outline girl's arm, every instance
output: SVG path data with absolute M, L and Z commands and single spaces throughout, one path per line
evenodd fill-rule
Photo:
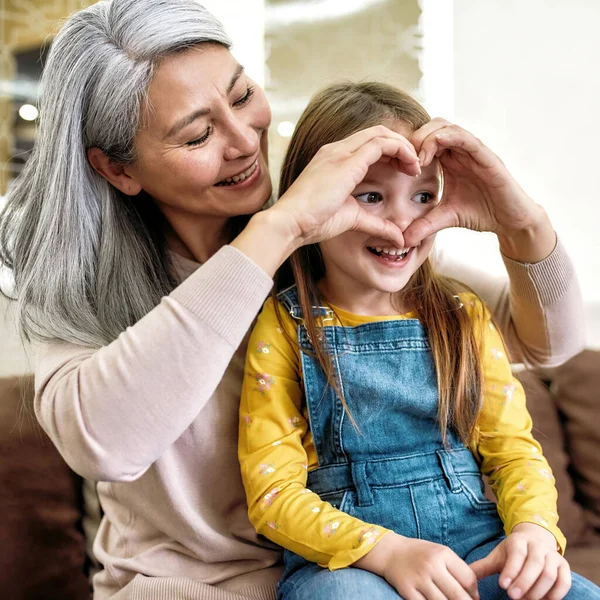
M 483 401 L 478 420 L 478 441 L 473 450 L 480 463 L 482 473 L 488 476 L 498 500 L 498 510 L 508 536 L 518 524 L 525 523 L 535 524 L 551 532 L 563 553 L 567 541 L 557 526 L 558 518 L 556 504 L 557 494 L 552 473 L 537 441 L 531 436 L 532 422 L 526 407 L 526 400 L 522 385 L 513 377 L 501 336 L 491 321 L 489 312 L 479 299 L 471 294 L 465 294 L 461 296 L 476 325 L 476 331 L 481 337 L 483 381 Z
M 584 326 L 581 294 L 573 265 L 561 242 L 559 239 L 549 256 L 537 263 L 529 264 L 511 259 L 503 255 L 509 278 L 492 276 L 467 264 L 447 258 L 441 252 L 436 261 L 438 271 L 444 275 L 455 278 L 469 286 L 489 307 L 505 338 L 512 362 L 524 362 L 530 366 L 552 367 L 563 363 L 584 349 Z
M 306 488 L 308 471 L 317 466 L 317 459 L 306 419 L 302 409 L 302 391 L 298 350 L 293 342 L 296 338 L 296 326 L 282 307 L 286 332 L 292 340 L 286 337 L 276 317 L 273 301 L 268 300 L 251 335 L 248 350 L 240 412 L 239 457 L 249 508 L 249 518 L 258 532 L 278 544 L 324 567 L 335 569 L 348 566 L 369 552 L 388 530 L 365 523 L 342 512 Z

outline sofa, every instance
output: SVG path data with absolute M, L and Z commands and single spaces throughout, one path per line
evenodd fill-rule
M 35 420 L 32 410 L 32 377 L 0 377 L 0 541 L 0 596 L 11 600 L 40 599 L 82 600 L 90 598 L 89 574 L 90 561 L 86 553 L 85 521 L 90 515 L 84 509 L 84 487 L 81 479 L 69 469 Z M 518 376 L 526 390 L 535 432 L 553 469 L 559 493 L 560 525 L 568 540 L 567 557 L 573 570 L 600 584 L 600 351 L 586 350 L 561 367 L 543 371 L 522 371 Z

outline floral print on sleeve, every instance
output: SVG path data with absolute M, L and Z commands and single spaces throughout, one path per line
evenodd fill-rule
M 482 473 L 489 476 L 491 485 L 498 500 L 498 511 L 508 535 L 519 522 L 534 522 L 547 529 L 556 537 L 559 548 L 564 551 L 566 540 L 557 525 L 556 508 L 557 495 L 551 470 L 541 451 L 541 447 L 532 434 L 532 422 L 526 407 L 526 400 L 523 388 L 518 380 L 513 377 L 503 341 L 497 328 L 493 326 L 489 312 L 482 302 L 478 300 L 478 304 L 468 309 L 484 315 L 480 325 L 476 327 L 481 348 L 483 379 L 483 399 L 477 425 L 479 433 L 478 440 L 473 450 L 480 463 Z
M 250 337 L 245 369 L 246 373 L 240 409 L 239 446 L 238 450 L 243 481 L 248 501 L 250 520 L 258 532 L 278 544 L 324 567 L 335 569 L 349 566 L 368 552 L 388 530 L 363 522 L 340 511 L 306 488 L 308 472 L 318 465 L 303 399 L 298 349 L 290 344 L 297 334 L 296 322 L 284 322 L 285 334 L 277 320 L 271 299 L 266 304 Z

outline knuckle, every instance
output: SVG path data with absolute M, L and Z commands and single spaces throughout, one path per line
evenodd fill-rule
M 544 579 L 545 580 L 555 580 L 557 575 L 556 568 L 554 568 L 550 565 L 545 565 L 541 572 L 540 577 Z
M 333 150 L 333 145 L 330 143 L 326 144 L 325 144 L 318 149 L 316 153 L 316 155 L 322 156 L 325 155 L 331 154 Z

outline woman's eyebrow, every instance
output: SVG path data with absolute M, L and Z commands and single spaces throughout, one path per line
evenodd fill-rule
M 172 137 L 179 133 L 182 129 L 189 125 L 197 119 L 205 116 L 210 113 L 210 109 L 206 108 L 198 109 L 187 115 L 174 124 L 167 134 L 164 139 L 167 139 Z M 235 86 L 238 80 L 244 71 L 244 67 L 238 63 L 235 73 L 233 75 L 227 88 L 226 95 L 230 93 Z
M 233 76 L 227 89 L 227 95 L 231 92 L 238 80 L 244 71 L 244 67 L 242 65 L 238 64 L 235 72 Z

